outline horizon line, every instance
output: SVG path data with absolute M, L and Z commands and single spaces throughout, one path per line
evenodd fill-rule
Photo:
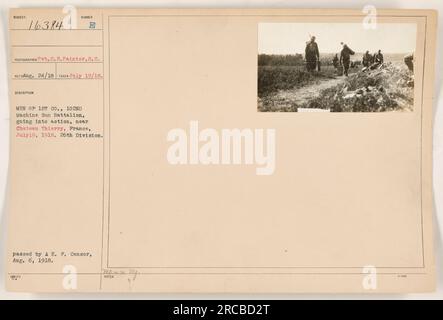
M 296 52 L 294 53 L 258 53 L 260 56 L 260 54 L 275 55 L 292 55 L 299 54 L 304 55 L 304 53 Z M 416 53 L 414 52 L 386 52 L 382 51 L 382 54 L 403 54 Z M 339 52 L 321 52 L 320 55 L 323 54 L 332 54 L 341 53 Z M 363 54 L 366 52 L 355 52 L 356 54 L 363 53 Z M 371 53 L 374 53 L 378 51 L 379 50 L 376 50 Z M 370 51 L 369 51 L 370 53 L 372 52 Z

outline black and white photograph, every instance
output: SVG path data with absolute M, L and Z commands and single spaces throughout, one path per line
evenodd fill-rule
M 412 112 L 414 104 L 414 54 L 416 46 L 416 25 L 412 23 L 380 23 L 370 26 L 360 23 L 260 23 L 258 27 L 258 104 L 257 108 L 259 112 Z

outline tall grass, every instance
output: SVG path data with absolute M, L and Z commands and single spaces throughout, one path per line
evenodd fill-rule
M 281 90 L 288 90 L 302 87 L 323 78 L 330 78 L 336 75 L 335 67 L 329 66 L 322 67 L 322 72 L 315 72 L 311 73 L 307 72 L 304 66 L 258 66 L 258 96 L 263 97 L 271 93 Z

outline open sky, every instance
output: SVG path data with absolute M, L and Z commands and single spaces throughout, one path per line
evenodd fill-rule
M 258 49 L 259 53 L 273 54 L 285 54 L 304 53 L 306 42 L 310 39 L 310 35 L 316 36 L 316 41 L 319 47 L 320 53 L 335 53 L 341 50 L 340 42 L 344 42 L 353 50 L 357 52 L 364 52 L 368 50 L 372 53 L 379 49 L 386 53 L 407 53 L 415 51 L 416 43 L 416 25 L 412 23 L 378 23 L 376 29 L 365 30 L 362 23 L 260 23 L 258 27 Z

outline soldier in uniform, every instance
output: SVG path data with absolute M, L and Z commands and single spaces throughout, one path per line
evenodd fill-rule
M 307 71 L 311 72 L 315 70 L 318 62 L 319 62 L 319 51 L 317 43 L 315 41 L 315 36 L 312 36 L 310 41 L 306 43 L 305 54 L 305 58 L 307 65 Z
M 346 76 L 348 76 L 348 72 L 350 65 L 350 56 L 355 54 L 355 52 L 342 42 L 343 49 L 341 50 L 340 57 L 340 65 L 344 66 L 343 67 L 343 74 Z
M 404 57 L 404 61 L 410 71 L 413 71 L 413 62 L 414 58 L 413 54 L 409 54 Z
M 380 64 L 382 64 L 384 62 L 384 58 L 382 52 L 381 54 L 381 50 L 378 50 L 378 52 L 375 56 L 375 63 Z
M 339 59 L 337 54 L 336 53 L 332 61 L 334 68 L 337 69 L 339 65 Z

